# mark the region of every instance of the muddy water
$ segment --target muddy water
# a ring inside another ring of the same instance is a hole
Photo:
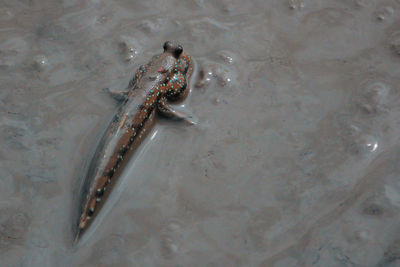
[[[178,1],[26,0],[0,0],[0,266],[399,266],[400,262],[400,104],[400,0],[373,0],[210,1],[204,0]],[[90,234],[78,246],[72,247],[72,225],[76,223],[77,199],[84,169],[97,141],[118,105],[102,88],[124,88],[138,65],[147,62],[152,55],[161,51],[162,43],[167,40],[178,40],[195,59],[198,73],[191,96],[184,104],[198,117],[200,124],[193,127],[161,119],[125,172],[108,205]]]

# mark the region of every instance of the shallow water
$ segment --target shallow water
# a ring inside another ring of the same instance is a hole
[[[209,1],[205,0],[178,1],[28,0],[0,0],[0,266],[400,266],[400,260],[400,105],[400,1],[372,0]],[[102,88],[124,88],[137,67],[161,51],[165,40],[177,40],[196,61],[198,74],[187,107],[198,117],[200,124],[192,127],[161,119],[125,172],[106,209],[89,235],[80,245],[72,248],[72,225],[76,223],[77,199],[83,171],[100,135],[118,106]]]

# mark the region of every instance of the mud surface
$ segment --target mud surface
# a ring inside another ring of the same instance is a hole
[[[0,0],[0,266],[317,266],[400,266],[400,1],[392,0],[279,0],[263,1],[221,0],[159,1],[47,0]],[[91,234],[78,246],[72,247],[72,224],[76,223],[77,197],[84,167],[99,137],[118,106],[103,88],[124,88],[138,65],[146,62],[161,49],[165,40],[178,40],[195,59],[198,73],[187,107],[198,117],[200,124],[193,127],[161,119],[126,171],[110,205]]]

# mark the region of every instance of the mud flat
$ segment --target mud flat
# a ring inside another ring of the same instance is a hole
[[[5,1],[0,3],[0,266],[322,266],[400,266],[400,147],[400,1],[392,0],[317,1],[313,0],[254,1],[224,0],[159,1],[98,0],[76,1]],[[160,119],[156,127],[131,163],[109,205],[90,236],[79,247],[72,247],[72,226],[76,219],[78,193],[84,167],[100,136],[116,109],[116,103],[103,89],[117,90],[126,86],[136,68],[158,53],[166,40],[178,40],[196,61],[197,75],[191,95],[185,104],[199,119],[200,125],[193,127]]]

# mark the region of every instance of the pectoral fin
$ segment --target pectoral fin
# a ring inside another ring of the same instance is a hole
[[[126,99],[129,92],[127,91],[113,91],[109,88],[104,88],[103,91],[104,91],[117,101],[120,102],[124,101]]]
[[[188,112],[179,111],[173,108],[169,105],[168,104],[166,98],[161,98],[159,102],[158,103],[158,107],[157,111],[163,116],[172,119],[177,120],[181,120],[191,125],[195,125],[198,124],[198,119],[192,114],[186,113]]]

